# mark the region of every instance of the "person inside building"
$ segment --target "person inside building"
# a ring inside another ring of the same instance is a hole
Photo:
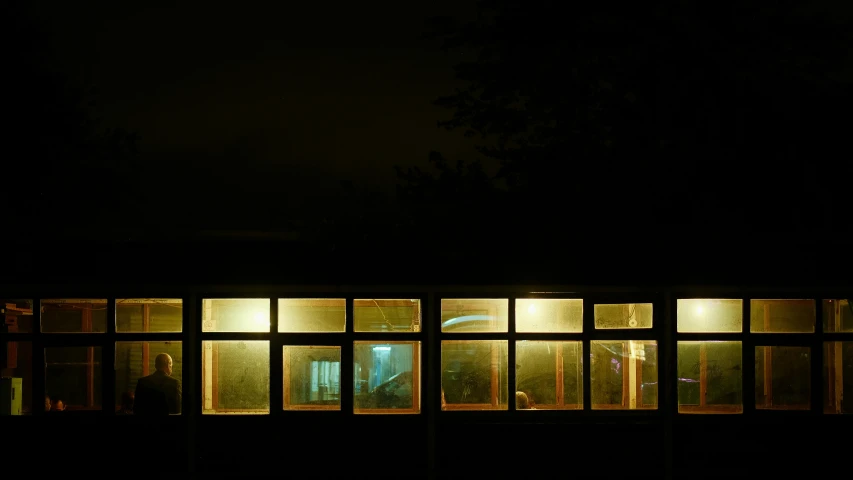
[[[132,411],[134,415],[158,415],[181,414],[182,393],[180,381],[172,377],[173,360],[167,353],[160,353],[155,359],[155,372],[145,377],[140,378],[136,387]]]

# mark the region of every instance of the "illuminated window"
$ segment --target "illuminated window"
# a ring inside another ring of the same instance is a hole
[[[824,332],[831,333],[849,333],[853,332],[853,306],[848,299],[832,299],[830,300],[823,300],[823,326]]]
[[[755,333],[814,333],[816,314],[815,300],[807,299],[803,300],[799,299],[773,300],[753,299],[750,302],[750,332]]]
[[[101,373],[101,348],[94,346],[82,347],[49,347],[44,349],[45,363],[45,392],[52,400],[51,412],[58,412],[62,410],[101,410],[102,371]]]
[[[524,333],[579,333],[583,331],[583,299],[524,299],[518,298],[516,302],[516,331]]]
[[[656,341],[625,340],[619,341],[603,340],[599,341],[591,341],[590,367],[591,400],[593,409],[631,410],[636,409],[656,409],[658,404],[658,394],[657,345]]]
[[[344,332],[346,327],[346,299],[322,299],[310,298],[304,299],[288,298],[278,300],[279,332],[298,333],[308,333],[312,332],[323,333]]]
[[[508,299],[441,299],[441,331],[451,333],[475,333],[508,332]]]
[[[270,299],[204,299],[202,308],[203,332],[270,332]]]
[[[442,340],[441,345],[441,381],[444,403],[442,407],[447,410],[507,410],[508,378],[507,372],[508,354],[508,340]]]
[[[48,333],[101,333],[106,332],[107,299],[42,299],[41,304],[41,331]]]
[[[738,341],[677,341],[678,411],[682,413],[741,413],[743,409],[742,386],[742,343]]]
[[[421,317],[420,300],[416,299],[354,299],[354,331],[359,332],[419,332],[421,328]]]
[[[115,410],[126,415],[128,406],[132,412],[132,402],[127,396],[135,394],[137,382],[140,378],[156,373],[155,360],[159,354],[168,354],[172,360],[172,365],[170,376],[182,383],[183,364],[182,345],[180,341],[149,342],[145,341],[124,341],[115,343]]]
[[[284,401],[283,408],[287,410],[341,410],[341,387],[340,383],[341,367],[341,348],[337,346],[283,346]]]
[[[4,342],[0,341],[0,376],[2,383],[0,402],[0,415],[27,415],[32,413],[32,385],[33,379],[32,356],[32,342],[26,341],[18,341]]]
[[[647,329],[652,328],[653,316],[653,304],[649,303],[633,303],[629,304],[594,304],[594,319],[596,329]]]
[[[0,333],[6,332],[11,333],[32,333],[33,329],[33,300],[19,299],[0,299]]]
[[[796,410],[810,410],[810,386],[811,356],[809,347],[785,346],[757,346],[755,350],[755,396],[757,409]]]
[[[726,333],[730,332],[738,333],[743,331],[743,300],[737,299],[677,299],[677,332],[682,333]]]
[[[181,299],[116,299],[116,331],[120,333],[147,332],[181,332],[183,324],[183,307]]]
[[[836,341],[834,342],[825,342],[823,346],[824,404],[824,413],[835,414],[846,414],[853,413],[853,341]]]
[[[242,341],[222,340],[222,341],[202,341],[202,398],[204,414],[268,414],[270,407],[270,370],[269,341]]]
[[[355,341],[354,346],[354,405],[355,413],[420,413],[420,342],[395,342]]]
[[[526,400],[526,405],[520,404],[517,397],[516,409],[583,409],[583,386],[582,341],[517,341],[516,346],[516,395],[521,392]]]

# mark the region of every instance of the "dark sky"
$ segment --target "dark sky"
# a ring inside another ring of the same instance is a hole
[[[453,90],[452,58],[419,37],[429,16],[441,14],[465,15],[472,0],[399,2],[383,1],[363,2],[151,2],[157,7],[135,2],[40,2],[41,27],[50,33],[47,42],[65,73],[99,88],[98,100],[105,123],[139,133],[145,157],[174,162],[197,161],[217,170],[212,175],[229,175],[234,165],[222,160],[239,157],[244,170],[275,172],[280,186],[318,192],[346,178],[383,188],[393,188],[395,164],[424,164],[430,150],[438,149],[453,155],[467,153],[469,146],[459,135],[440,130],[435,122],[448,114],[430,103],[438,96]]]

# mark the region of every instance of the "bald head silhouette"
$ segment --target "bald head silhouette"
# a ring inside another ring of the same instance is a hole
[[[161,353],[156,356],[155,361],[155,367],[156,371],[161,372],[165,374],[170,376],[172,372],[172,368],[173,362],[172,358],[167,353]]]

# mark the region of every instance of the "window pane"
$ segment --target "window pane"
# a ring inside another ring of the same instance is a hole
[[[50,412],[58,412],[66,410],[101,410],[101,347],[89,347],[51,347],[45,348],[45,389],[52,402]]]
[[[508,318],[508,299],[441,299],[441,306],[442,332],[507,332]]]
[[[677,331],[684,333],[709,333],[742,332],[743,326],[743,299],[677,299]]]
[[[579,333],[583,331],[583,299],[522,299],[518,298],[516,302],[516,332],[570,333]]]
[[[416,299],[354,299],[354,328],[356,332],[419,332],[421,328],[421,319],[420,300]]]
[[[739,413],[743,412],[742,387],[742,344],[738,341],[679,341],[677,347],[678,402],[680,413]]]
[[[757,346],[755,350],[755,396],[757,409],[802,410],[810,410],[810,374],[811,364],[809,347],[783,346]]]
[[[156,363],[157,356],[161,354],[169,355],[172,360],[171,372],[167,374],[177,380],[179,387],[182,383],[182,345],[180,341],[169,341],[167,342],[116,342],[115,361],[115,408],[118,414],[132,414],[137,387],[137,383],[140,378],[153,375],[157,372]],[[172,413],[180,413],[180,399],[175,395],[182,392],[173,390],[168,393],[170,402],[166,405]]]
[[[657,342],[652,341],[621,340],[623,341],[591,341],[591,366],[590,375],[592,408],[624,410],[631,409],[657,409],[658,399]]]
[[[203,299],[203,332],[270,332],[270,327],[269,315],[270,311],[270,299]]]
[[[452,410],[507,410],[508,378],[507,372],[508,364],[508,342],[504,340],[476,340],[474,341],[442,341],[441,359],[442,365],[441,379],[443,404],[441,409]]]
[[[516,409],[525,409],[519,397],[526,399],[528,409],[583,409],[582,352],[582,342],[578,341],[567,342],[547,341],[517,341],[516,346]]]
[[[138,332],[181,332],[183,321],[182,299],[116,299],[116,331],[121,333]]]
[[[33,300],[19,299],[0,299],[0,314],[2,318],[0,322],[0,333],[6,332],[13,333],[32,333],[33,304]]]
[[[341,348],[329,346],[283,346],[284,401],[283,408],[287,410],[340,410],[341,400],[340,378]]]
[[[838,333],[843,332],[848,333],[853,332],[853,306],[848,299],[835,299],[833,300],[823,300],[823,328],[825,332],[834,333]]]
[[[823,350],[824,360],[824,412],[832,414],[853,413],[853,340],[843,342],[825,342]]]
[[[269,393],[270,389],[270,368],[269,341],[202,341],[202,372],[203,414],[268,414],[270,407]]]
[[[32,360],[32,342],[0,342],[0,383],[0,396],[0,415],[28,415],[32,413],[32,385],[33,381]]]
[[[106,332],[107,299],[42,299],[41,304],[41,324],[42,332],[55,333],[101,333]]]
[[[815,301],[810,299],[798,300],[775,300],[753,299],[750,303],[750,332],[755,333],[814,333],[816,314]]]
[[[641,303],[639,304],[598,304],[594,305],[595,329],[643,329],[652,328],[653,303]]]
[[[420,342],[354,342],[354,407],[356,413],[420,413]]]
[[[345,332],[346,322],[346,299],[312,299],[279,299],[278,303],[279,309],[279,332],[305,333],[314,332],[326,333],[339,332]]]

